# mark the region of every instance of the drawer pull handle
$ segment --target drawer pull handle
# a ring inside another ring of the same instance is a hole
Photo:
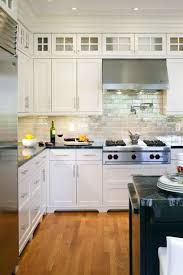
[[[96,157],[98,155],[94,154],[85,154],[82,156],[91,157]]]
[[[26,197],[27,197],[28,193],[23,193],[21,196],[22,199]]]
[[[35,212],[39,211],[40,207],[36,207],[34,210]]]
[[[55,154],[55,156],[59,156],[64,157],[71,156],[67,154]]]
[[[28,171],[29,170],[25,170],[20,173],[24,175],[28,172]]]
[[[28,224],[25,224],[21,226],[21,230],[24,231],[28,228]]]

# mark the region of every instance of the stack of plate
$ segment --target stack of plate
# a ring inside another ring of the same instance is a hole
[[[167,176],[163,176],[159,178],[157,185],[160,189],[171,192],[182,193],[183,195],[183,176],[178,174],[174,174],[174,175]]]

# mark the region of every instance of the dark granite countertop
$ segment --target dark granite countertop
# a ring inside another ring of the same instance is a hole
[[[183,148],[183,145],[172,145],[171,148],[174,149],[179,149]]]
[[[67,146],[63,144],[59,143],[57,143],[52,147],[47,148],[45,147],[41,147],[37,146],[33,148],[27,148],[23,147],[21,143],[19,144],[18,149],[18,165],[19,167],[26,163],[28,161],[36,156],[42,152],[43,150],[48,149],[103,149],[103,143],[95,142],[96,143],[92,143],[92,145],[85,145],[77,146],[79,145],[73,146]]]
[[[72,145],[65,145],[62,143],[57,143],[52,147],[49,148],[54,149],[103,149],[103,143],[101,142],[95,142],[89,145],[74,145],[76,146]]]
[[[20,144],[19,143],[18,150],[18,165],[19,167],[26,163],[28,161],[36,156],[41,153],[41,152],[45,150],[45,147],[41,147],[37,146],[32,148],[26,148]]]
[[[135,189],[137,196],[139,202],[141,207],[147,206],[148,207],[157,206],[161,204],[161,206],[182,206],[183,208],[183,194],[173,193],[168,192],[161,190],[157,187],[157,183],[159,176],[134,176],[133,179],[133,185]]]

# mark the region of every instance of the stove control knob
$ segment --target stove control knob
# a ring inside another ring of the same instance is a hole
[[[160,155],[158,154],[154,157],[158,160],[160,159]]]
[[[153,154],[151,154],[150,157],[150,159],[154,159],[155,158]]]
[[[108,159],[110,160],[114,157],[111,155],[112,154],[108,155]]]
[[[114,156],[115,161],[116,160],[118,159],[118,155],[116,153]]]
[[[134,160],[136,159],[136,155],[134,154],[130,157]]]

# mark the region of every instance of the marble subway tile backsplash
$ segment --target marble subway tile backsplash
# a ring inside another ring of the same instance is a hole
[[[164,103],[163,102],[163,92],[136,92],[126,91],[121,94],[112,92],[104,92],[103,99],[103,116],[81,116],[41,117],[25,117],[19,118],[19,130],[18,137],[20,141],[26,133],[30,133],[34,134],[38,140],[49,140],[49,129],[52,121],[54,119],[57,133],[62,133],[66,136],[73,137],[77,136],[82,133],[89,135],[90,139],[101,140],[113,138],[118,139],[123,137],[124,138],[128,137],[128,128],[133,132],[137,132],[144,137],[150,137],[158,135],[164,135],[183,134],[183,117],[167,116],[163,114]]]

